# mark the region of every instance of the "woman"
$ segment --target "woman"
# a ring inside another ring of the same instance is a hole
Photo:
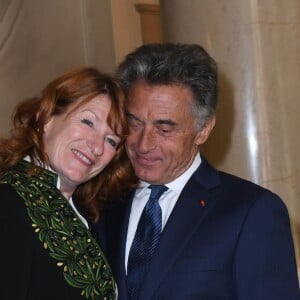
[[[14,127],[9,137],[0,139],[0,234],[2,241],[0,249],[1,265],[0,274],[0,299],[12,300],[63,299],[116,299],[116,286],[109,266],[102,252],[90,231],[92,224],[96,222],[106,200],[111,197],[118,197],[135,183],[135,179],[123,149],[123,141],[127,131],[123,105],[123,95],[117,81],[104,74],[99,73],[96,69],[83,67],[64,74],[47,85],[40,95],[19,104],[14,114]]]

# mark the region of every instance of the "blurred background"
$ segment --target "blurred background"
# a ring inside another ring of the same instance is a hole
[[[46,83],[68,69],[82,65],[94,66],[105,72],[113,73],[117,65],[126,54],[142,44],[154,42],[172,42],[199,43],[215,58],[219,66],[220,82],[220,94],[216,128],[202,151],[211,163],[220,169],[255,182],[279,194],[287,205],[290,214],[298,264],[300,265],[300,143],[299,139],[300,123],[300,102],[299,97],[300,75],[300,0],[183,0],[50,0],[0,0],[0,134],[7,134],[11,126],[10,119],[13,108],[20,100],[37,94]]]

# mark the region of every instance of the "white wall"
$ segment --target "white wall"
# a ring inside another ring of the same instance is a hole
[[[49,81],[67,69],[80,65],[92,65],[102,70],[109,72],[115,68],[115,58],[111,14],[111,8],[109,0],[29,0],[0,0],[0,133],[6,133],[10,127],[10,115],[16,103],[22,99],[34,95]]]

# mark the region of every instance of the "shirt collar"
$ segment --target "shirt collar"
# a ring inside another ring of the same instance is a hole
[[[178,177],[172,181],[164,185],[166,186],[171,190],[177,193],[178,194],[180,194],[183,188],[192,175],[200,165],[201,163],[201,157],[199,152],[195,157],[192,163],[188,169],[182,174]],[[141,180],[138,187],[136,191],[137,195],[144,192],[144,191],[150,184],[146,182]]]
[[[55,174],[56,176],[56,187],[59,191],[60,189],[60,179],[58,175],[50,166],[46,165],[45,166],[44,170],[45,169]],[[24,157],[24,160],[30,162],[31,162],[30,156],[28,155]],[[34,164],[40,167],[40,163],[39,165],[38,161],[34,161]]]

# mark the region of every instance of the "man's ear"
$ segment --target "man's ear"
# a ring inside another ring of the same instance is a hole
[[[216,122],[216,118],[217,117],[213,116],[206,122],[201,130],[198,134],[195,142],[197,146],[198,146],[205,143],[214,127]]]

